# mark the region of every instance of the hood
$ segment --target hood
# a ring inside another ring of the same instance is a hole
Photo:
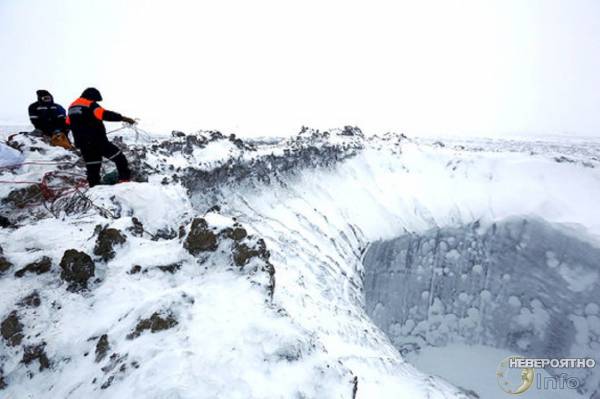
[[[52,94],[49,91],[42,89],[36,91],[38,101],[42,101],[42,97],[46,96],[50,96],[51,98],[51,102],[53,102],[53,98]]]
[[[86,89],[85,89],[81,95],[82,98],[92,101],[102,101],[102,97],[100,93],[96,88],[91,87]]]

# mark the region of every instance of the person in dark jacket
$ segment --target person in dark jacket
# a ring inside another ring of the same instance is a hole
[[[96,88],[86,88],[80,97],[71,104],[68,110],[67,123],[73,134],[75,145],[79,149],[86,164],[88,184],[92,187],[100,183],[100,171],[103,157],[113,161],[116,165],[119,176],[119,182],[130,181],[130,172],[127,160],[119,148],[108,140],[105,127],[103,121],[120,122],[118,121],[134,124],[134,120],[112,111],[106,110],[97,103],[103,99],[100,93]]]
[[[68,129],[66,125],[66,113],[64,108],[60,105],[55,103],[52,94],[46,90],[41,89],[36,92],[38,100],[29,106],[28,111],[31,122],[38,132],[50,139],[52,145],[58,145],[70,149],[71,145],[67,137]]]

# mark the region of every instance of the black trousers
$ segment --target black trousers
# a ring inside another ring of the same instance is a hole
[[[80,149],[84,160],[86,164],[88,185],[92,187],[100,183],[100,172],[102,164],[102,157],[106,158],[114,162],[117,168],[120,180],[130,180],[131,174],[127,160],[119,148],[108,141],[82,146]]]

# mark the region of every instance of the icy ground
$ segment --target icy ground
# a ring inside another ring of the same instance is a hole
[[[499,388],[495,372],[500,360],[515,355],[515,352],[482,345],[450,344],[446,346],[426,346],[419,353],[411,352],[406,355],[407,359],[420,370],[437,375],[442,375],[454,384],[470,389],[484,399],[506,399],[512,397]],[[560,390],[556,389],[540,390],[535,386],[517,397],[521,399],[580,399],[585,396],[580,395],[574,390],[568,389]],[[542,378],[552,379],[552,376],[543,370],[538,370]]]
[[[69,193],[55,201],[44,201],[34,185],[1,184],[2,216],[9,218],[1,232],[0,297],[0,398],[31,398],[467,398],[477,396],[430,374],[444,371],[423,366],[424,373],[405,361],[398,350],[412,335],[371,321],[363,281],[370,271],[362,261],[370,245],[408,235],[425,236],[435,229],[458,229],[476,224],[484,231],[508,220],[540,220],[595,251],[600,244],[600,213],[596,211],[600,192],[600,143],[593,140],[553,141],[414,139],[395,134],[365,138],[358,129],[350,128],[324,133],[305,128],[296,138],[284,139],[241,140],[215,132],[181,133],[138,141],[130,130],[115,138],[132,161],[136,182]],[[578,332],[570,339],[558,340],[591,355],[598,354],[598,260],[586,258],[584,266],[563,263],[564,247],[523,265],[542,267],[537,284],[564,287],[582,295],[570,297],[572,314],[561,331]],[[60,165],[29,164],[17,169],[1,169],[0,180],[39,181],[45,171],[56,170],[83,173],[76,154],[21,136],[15,139],[27,161],[61,161]],[[453,315],[456,305],[470,316],[453,338],[476,335],[486,313],[468,312],[479,283],[476,270],[465,277],[473,292],[450,291],[439,302],[450,309],[433,316]],[[494,278],[486,282],[484,298],[501,298],[503,287],[517,287]],[[522,292],[518,302],[508,298],[519,311],[535,313],[541,305],[524,300]],[[508,351],[513,347],[489,334],[484,345]],[[597,374],[587,378],[585,397],[593,397]],[[544,318],[524,317],[524,323],[540,323],[538,331],[549,331]],[[422,339],[423,360],[428,350],[441,342]],[[462,267],[469,262],[459,256],[443,267]],[[424,317],[426,332],[435,337],[437,325]]]

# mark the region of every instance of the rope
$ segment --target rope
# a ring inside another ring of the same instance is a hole
[[[137,123],[137,119],[136,118],[136,123],[132,124],[129,124],[125,123],[119,128],[107,132],[107,135],[115,133],[124,129],[129,128],[133,130],[135,132],[136,136],[136,142],[139,141],[140,136],[146,141],[152,141],[152,135],[150,134],[146,131],[140,128]]]
[[[121,127],[113,130],[109,131],[106,133],[107,135],[110,134],[117,132],[126,128],[130,126],[131,125],[125,124],[124,123]]]
[[[0,171],[2,169],[11,169],[16,168],[27,165],[51,166],[54,165],[73,165],[73,166],[77,164],[77,162],[71,162],[51,161],[27,161],[29,162],[25,162],[14,164],[3,166],[0,167]]]
[[[51,171],[44,174],[40,183],[40,188],[46,199],[55,199],[65,194],[70,188],[64,188],[52,189],[49,185],[50,179],[57,176],[61,175],[65,175],[79,177],[80,179],[71,185],[76,188],[81,187],[87,184],[87,182],[84,175],[76,173],[71,172],[55,171]]]
[[[82,192],[81,189],[87,186],[87,177],[79,173],[55,170],[43,173],[41,181],[13,180],[0,180],[0,184],[19,184],[38,185],[41,192],[25,199],[22,203],[30,206],[41,197],[44,206],[53,216],[58,217],[56,212],[55,205],[61,205],[56,201],[62,198],[68,203],[71,199],[63,198],[68,195],[75,195],[86,203],[90,208],[94,208],[100,215],[114,219],[118,218],[110,210],[98,205]],[[18,168],[27,165],[47,166],[64,165],[76,166],[78,162],[50,161],[28,161],[10,165],[1,166],[0,170],[4,170]],[[106,134],[112,134],[130,127],[136,133],[136,142],[141,137],[147,141],[152,141],[152,136],[147,132],[137,126],[137,123],[133,124],[124,124],[121,127],[107,132]],[[51,187],[52,179],[62,177],[61,187]],[[8,137],[7,143],[16,136],[22,134],[27,134],[30,132],[19,132]],[[78,179],[66,179],[70,176]]]
[[[17,181],[19,180],[12,181],[4,180],[0,180],[0,183],[7,184],[38,184],[41,182],[33,181]]]
[[[104,207],[100,206],[96,204],[87,196],[83,193],[81,192],[79,187],[75,187],[75,192],[83,199],[91,205],[89,206],[91,206],[96,209],[101,216],[105,217],[109,217],[112,219],[118,219],[118,217],[111,212],[111,211]]]

